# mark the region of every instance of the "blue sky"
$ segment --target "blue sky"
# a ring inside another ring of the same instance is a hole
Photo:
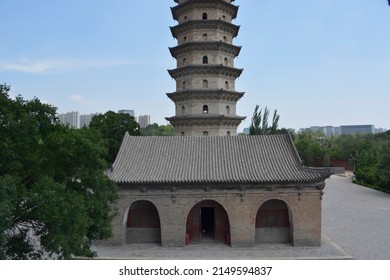
[[[236,67],[245,69],[236,84],[236,90],[247,92],[237,105],[237,113],[248,117],[238,130],[250,125],[250,119],[256,104],[279,110],[281,127],[297,129],[317,125],[373,124],[377,127],[390,128],[390,8],[385,0],[236,0],[235,4],[240,6],[238,17],[233,23],[241,26],[239,34],[234,43],[243,47],[240,55],[235,62]],[[154,122],[166,124],[164,117],[174,116],[174,104],[164,94],[175,90],[175,84],[166,70],[175,68],[175,62],[167,48],[177,45],[168,27],[176,25],[169,8],[177,4],[172,0],[135,1],[131,0],[1,0],[0,83],[9,83],[13,95],[20,94],[29,99],[36,97],[57,107],[59,112],[78,111],[83,114],[123,109],[134,109],[137,115],[151,114]]]

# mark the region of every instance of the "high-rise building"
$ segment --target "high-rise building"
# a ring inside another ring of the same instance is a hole
[[[138,117],[138,122],[141,128],[145,128],[149,125],[151,124],[151,116],[149,115],[142,115]]]
[[[340,126],[340,130],[342,135],[346,135],[365,134],[375,134],[375,126],[373,125],[343,125],[345,126]]]
[[[95,114],[81,115],[80,116],[80,128],[84,127],[84,126],[88,127],[93,117],[100,114],[101,113],[93,113]]]
[[[132,115],[130,116],[135,117],[135,113],[134,110],[122,109],[124,110],[119,110],[118,113],[127,114]]]
[[[333,136],[338,135],[336,131],[336,127],[330,126],[314,126],[310,127],[310,130],[314,132],[321,132],[325,134],[325,136]]]
[[[67,112],[69,113],[59,114],[58,115],[59,122],[66,125],[68,125],[73,128],[80,128],[80,113],[78,112]]]
[[[372,134],[384,132],[386,131],[386,129],[380,128],[381,129],[376,129],[374,125],[343,125],[339,127],[327,126],[311,126],[309,129],[314,132],[318,131],[322,132],[326,135],[324,136],[345,135],[368,134]]]
[[[237,127],[246,118],[236,115],[236,103],[245,94],[235,90],[235,81],[241,74],[243,70],[234,67],[234,59],[239,55],[241,47],[233,45],[233,39],[238,35],[239,27],[231,22],[237,17],[238,7],[232,4],[233,0],[213,1],[194,1],[174,0],[179,4],[171,9],[173,17],[179,24],[171,28],[172,36],[177,39],[177,46],[170,49],[171,54],[177,61],[177,69],[169,70],[169,74],[176,82],[176,92],[166,94],[175,104],[176,110],[175,116],[166,118],[174,128],[176,135],[205,136],[210,135],[221,136],[237,134]]]

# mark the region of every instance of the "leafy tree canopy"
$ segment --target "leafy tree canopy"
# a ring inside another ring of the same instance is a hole
[[[145,128],[141,128],[141,135],[144,136],[173,136],[174,134],[174,130],[172,126],[170,125],[159,125],[155,123],[150,125],[149,125]]]
[[[87,257],[93,256],[90,246],[94,240],[107,239],[111,234],[111,223],[116,213],[113,206],[117,198],[116,185],[104,175],[108,164],[104,159],[106,152],[104,141],[95,131],[86,129],[76,130],[59,124],[56,119],[56,108],[42,103],[36,98],[28,101],[19,96],[14,99],[9,97],[9,87],[1,84],[0,89],[0,249],[0,259],[38,259],[48,257],[60,258]]]
[[[390,131],[378,134],[344,135],[327,137],[321,132],[314,132],[310,130],[300,130],[297,134],[293,134],[296,147],[299,154],[305,165],[312,166],[315,160],[319,162],[323,166],[329,166],[331,159],[348,160],[353,162],[357,182],[372,187],[385,191],[390,192]]]
[[[89,128],[100,133],[104,140],[108,152],[107,153],[106,160],[111,163],[114,162],[125,134],[127,131],[130,135],[139,136],[140,134],[140,129],[139,125],[131,115],[122,113],[116,113],[112,111],[109,111],[104,114],[94,116],[89,124]]]

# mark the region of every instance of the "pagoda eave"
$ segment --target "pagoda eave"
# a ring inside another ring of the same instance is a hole
[[[236,68],[225,66],[221,64],[222,65],[194,65],[186,66],[178,68],[172,70],[168,70],[169,73],[171,77],[175,79],[195,75],[212,75],[225,76],[237,78],[242,74],[243,70],[243,69]]]
[[[188,21],[184,23],[171,27],[170,28],[172,34],[174,38],[178,38],[183,33],[195,30],[197,31],[200,30],[219,30],[232,34],[233,37],[237,37],[240,27],[240,26],[227,22],[223,20],[195,20],[191,21]]]
[[[182,116],[167,117],[166,120],[170,122],[174,127],[186,127],[190,126],[192,127],[197,126],[201,126],[205,127],[210,126],[228,126],[237,127],[242,121],[246,119],[246,117],[238,116],[214,115],[184,115]]]
[[[212,90],[208,89],[202,90],[187,90],[170,93],[165,94],[174,102],[194,101],[199,100],[210,100],[229,101],[236,102],[244,96],[245,92],[240,92],[232,91],[221,89]]]
[[[223,52],[229,54],[230,54],[236,57],[238,56],[240,52],[242,47],[241,46],[237,46],[220,41],[214,42],[207,41],[204,41],[200,42],[190,42],[176,46],[176,47],[169,48],[171,54],[175,59],[178,55],[185,54],[190,52],[205,51],[216,51]]]
[[[200,8],[207,9],[212,8],[216,8],[224,11],[230,14],[231,14],[233,20],[237,17],[239,7],[234,5],[233,4],[218,0],[191,0],[171,8],[173,19],[178,20],[179,15],[185,12],[189,11],[193,9]]]

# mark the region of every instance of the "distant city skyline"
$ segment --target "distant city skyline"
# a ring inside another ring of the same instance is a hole
[[[60,123],[67,125],[73,128],[81,128],[85,126],[88,127],[94,116],[104,114],[107,112],[99,113],[85,114],[81,114],[77,111],[70,111],[72,112],[60,113],[56,115]],[[118,111],[119,114],[128,114],[134,118],[136,122],[138,122],[141,128],[144,128],[151,124],[152,119],[152,115],[145,115],[135,116],[135,110],[123,109]]]
[[[327,136],[347,135],[366,134],[373,134],[382,133],[387,131],[387,129],[383,128],[378,128],[374,126],[376,125],[371,124],[367,124],[363,125],[362,124],[358,125],[351,125],[329,126],[312,126],[308,128],[301,128],[304,129],[308,129],[314,132],[318,132],[316,131],[322,132]]]
[[[322,126],[339,123],[351,124],[372,123],[379,127],[390,128],[390,84],[388,80],[388,71],[390,63],[389,8],[386,1],[346,0],[306,0],[284,1],[235,0],[234,4],[240,6],[238,17],[233,23],[240,26],[239,36],[233,42],[243,48],[235,63],[235,67],[245,69],[236,84],[236,89],[247,93],[237,104],[237,115],[248,116],[238,130],[248,127],[256,104],[263,108],[277,109],[280,116],[280,126],[297,130],[314,124]],[[166,69],[174,69],[176,61],[170,55],[168,48],[177,45],[168,28],[177,24],[172,18],[170,7],[177,5],[173,0],[154,1],[152,6],[149,1],[95,1],[57,0],[16,1],[6,0],[1,3],[3,12],[0,30],[4,39],[0,45],[0,83],[11,85],[12,96],[20,94],[26,99],[37,97],[42,101],[56,106],[59,112],[79,111],[82,115],[96,112],[117,111],[130,106],[140,115],[151,114],[157,124],[167,124],[165,118],[174,115],[174,103],[169,100],[165,93],[175,91],[175,82],[169,76]]]

